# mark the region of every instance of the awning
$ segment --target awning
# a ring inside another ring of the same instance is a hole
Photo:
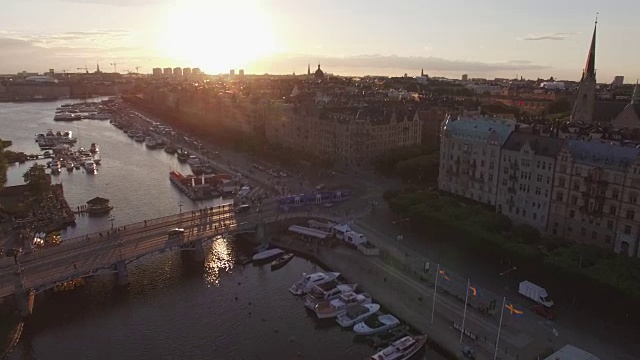
[[[319,230],[300,226],[296,225],[293,225],[288,228],[288,230],[296,233],[313,237],[320,239],[322,239],[326,238],[329,234],[329,233]]]

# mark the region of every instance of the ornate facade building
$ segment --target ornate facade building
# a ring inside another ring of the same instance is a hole
[[[501,147],[516,128],[516,121],[492,118],[464,118],[452,119],[448,117],[443,123],[440,147],[440,167],[438,183],[439,189],[491,205],[496,205],[497,188],[500,168],[500,155]]]

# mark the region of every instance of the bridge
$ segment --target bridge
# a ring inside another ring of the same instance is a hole
[[[279,212],[276,203],[269,204],[258,211],[236,214],[231,204],[153,219],[65,240],[60,245],[21,254],[18,258],[20,264],[15,264],[13,258],[0,258],[0,297],[16,294],[16,298],[26,297],[53,287],[63,282],[91,275],[102,269],[110,269],[117,273],[119,285],[128,283],[127,264],[140,258],[155,253],[170,250],[191,250],[196,260],[200,261],[204,260],[203,242],[217,236],[251,232],[255,232],[258,239],[264,239],[264,224],[290,219],[311,217],[337,222],[342,221],[319,207],[306,211]],[[169,231],[175,228],[185,229],[182,235],[170,236]]]

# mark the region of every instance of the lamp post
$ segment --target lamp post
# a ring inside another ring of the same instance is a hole
[[[109,218],[108,218],[111,223],[111,229],[115,228],[114,227],[114,223],[115,219],[113,215],[109,215]]]
[[[513,266],[515,267],[513,267],[509,269],[499,273],[500,276],[502,276],[506,275],[512,271],[518,270],[517,269],[517,267]]]

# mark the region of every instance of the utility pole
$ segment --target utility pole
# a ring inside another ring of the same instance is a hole
[[[137,66],[135,67],[136,71],[136,74],[139,74],[139,69],[142,67]]]
[[[116,63],[115,61],[110,64],[113,66],[114,66],[114,73],[117,73],[117,61]]]

